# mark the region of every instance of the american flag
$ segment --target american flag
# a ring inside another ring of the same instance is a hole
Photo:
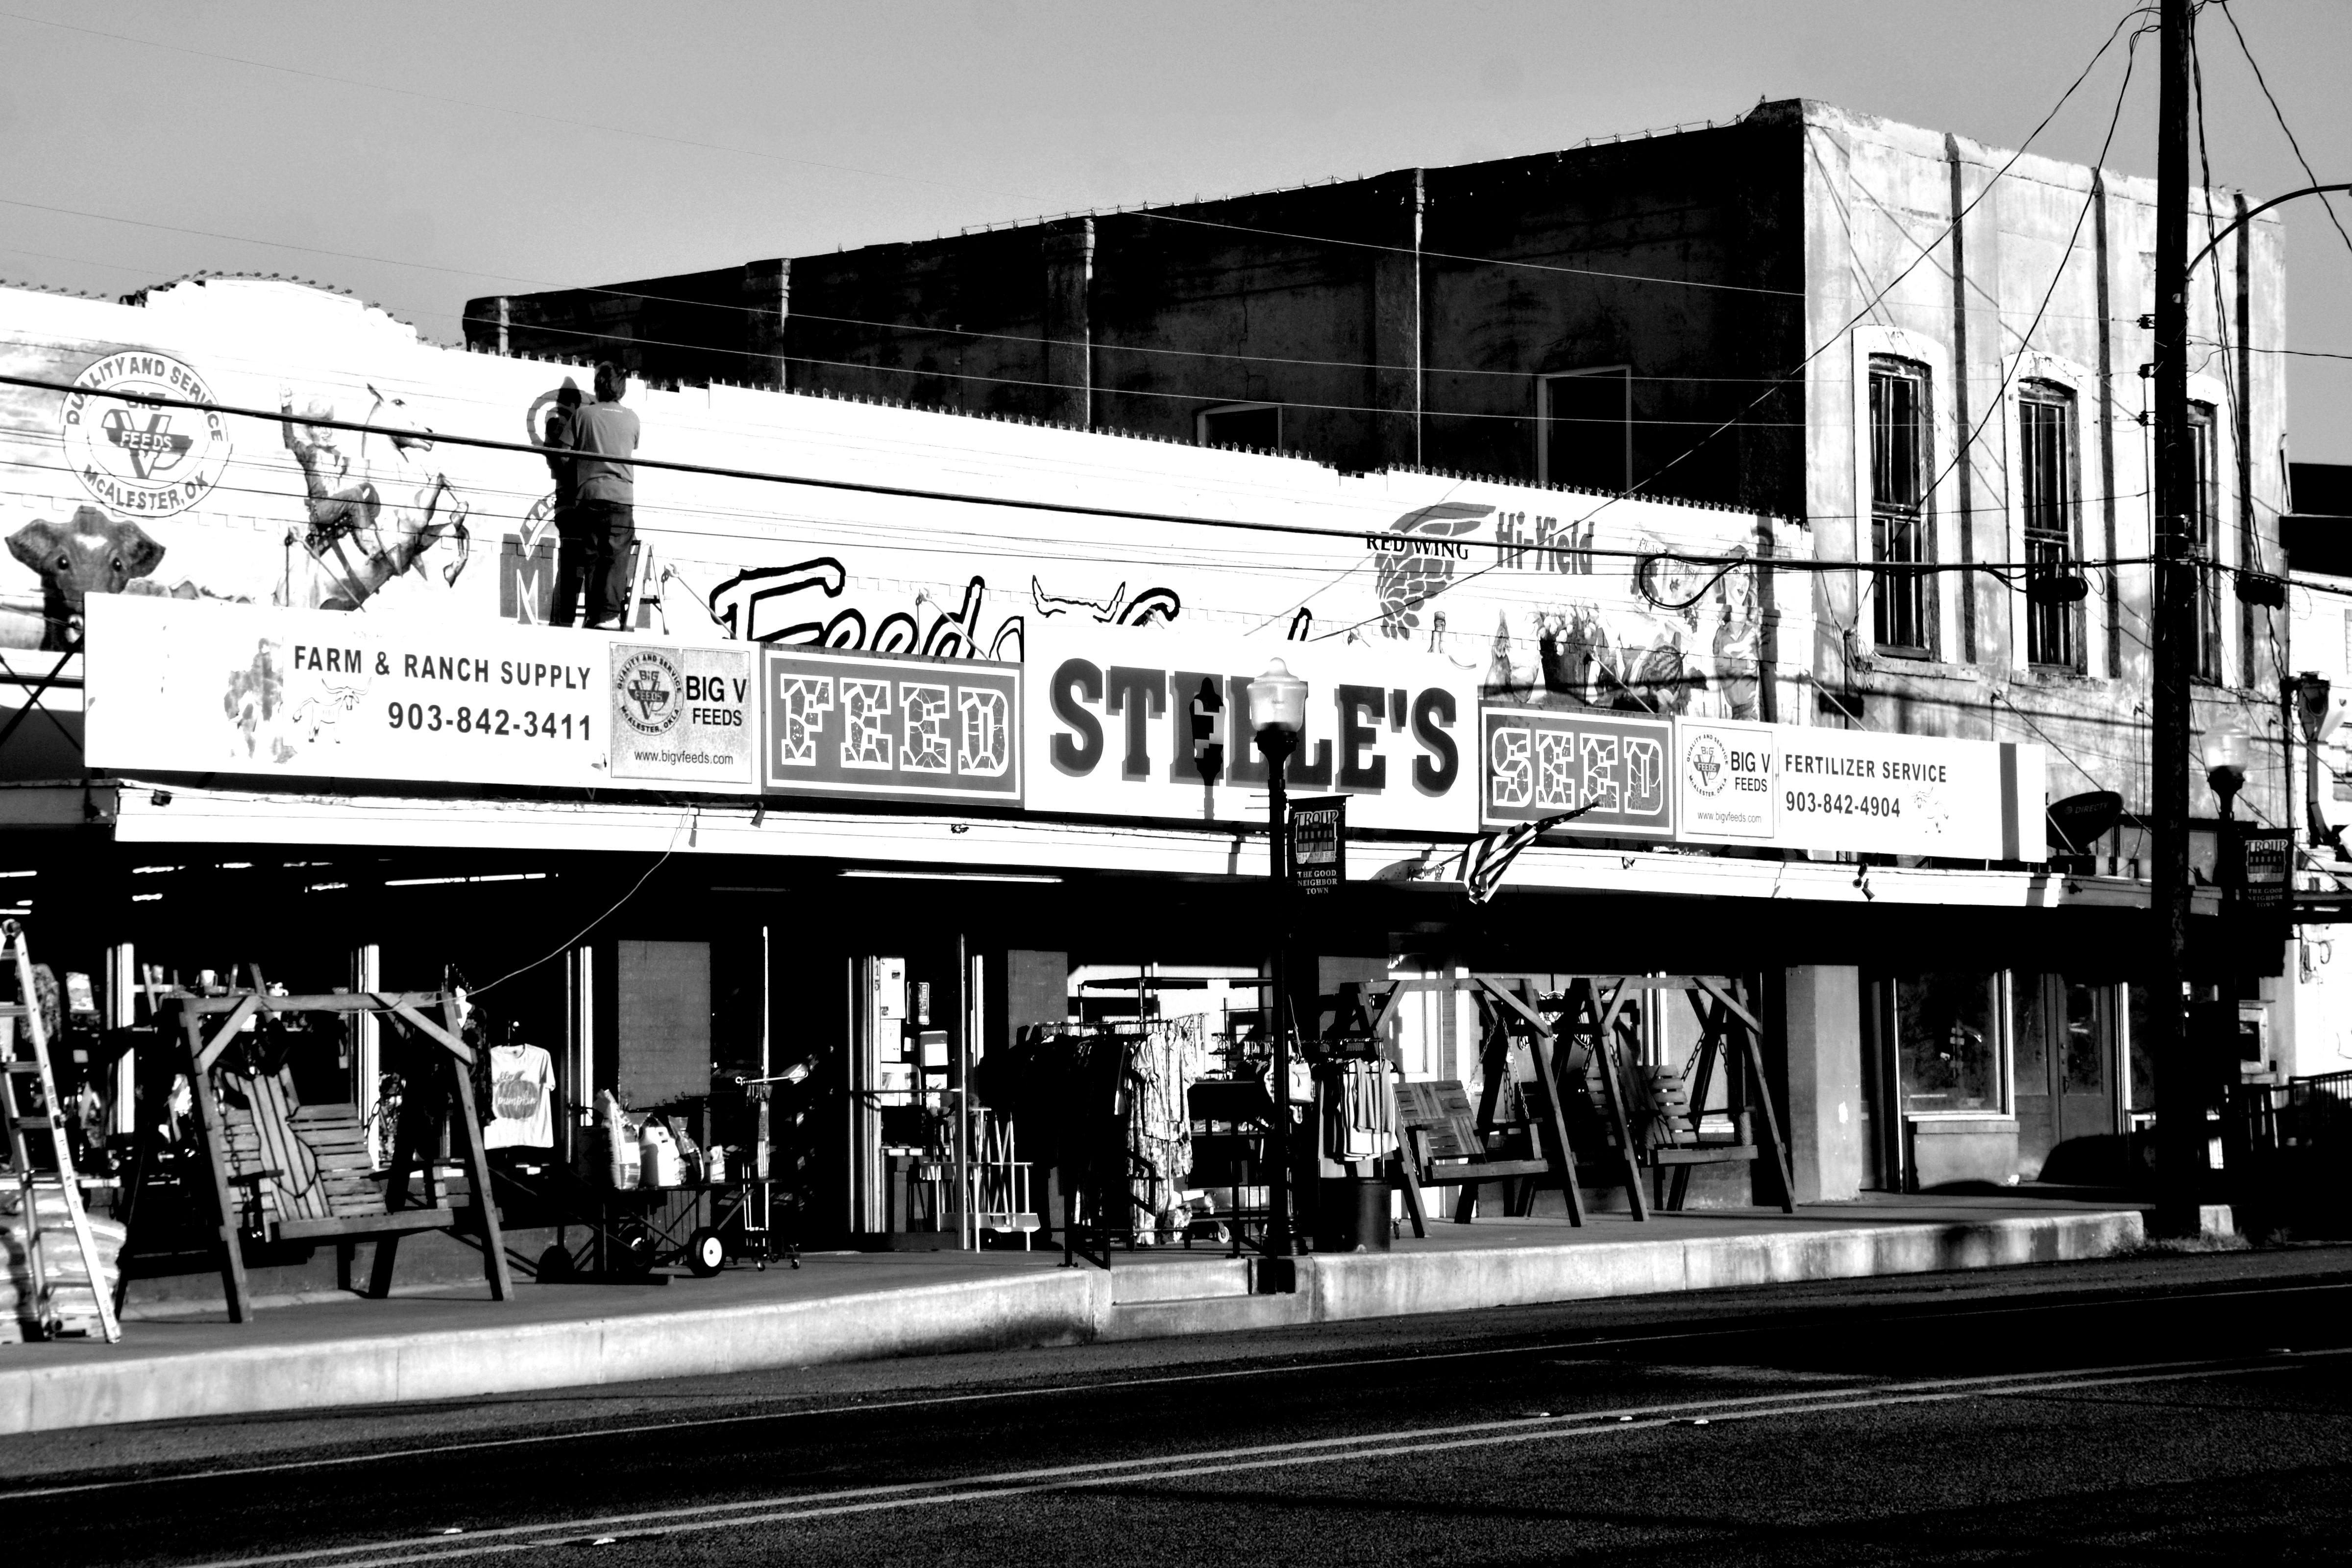
[[[1595,808],[1597,801],[1551,816],[1516,825],[1501,832],[1483,836],[1463,851],[1461,879],[1465,883],[1472,904],[1484,904],[1493,897],[1513,860],[1541,835]]]

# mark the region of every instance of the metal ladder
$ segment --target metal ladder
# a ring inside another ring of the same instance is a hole
[[[80,1194],[49,1059],[41,1006],[25,931],[14,919],[0,921],[0,964],[14,959],[18,1001],[0,1006],[0,1019],[8,1025],[0,1050],[0,1125],[5,1125],[12,1175],[17,1189],[33,1317],[42,1337],[57,1338],[94,1319],[108,1343],[119,1342],[121,1331]],[[42,1197],[53,1193],[69,1222],[82,1264],[81,1277],[52,1276],[45,1253]],[[54,1156],[54,1169],[37,1170],[27,1132],[47,1132]],[[69,1313],[60,1308],[60,1297],[86,1294],[93,1310]],[[38,1085],[38,1110],[27,1111],[19,1088],[29,1080]],[[18,1042],[30,1042],[29,1059]]]

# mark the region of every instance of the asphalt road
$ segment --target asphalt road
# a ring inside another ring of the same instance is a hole
[[[1637,1560],[1644,1564],[2273,1562],[2352,1560],[2352,1248],[2160,1257],[1979,1273],[1616,1301],[1129,1345],[939,1358],[434,1405],[102,1430],[0,1440],[0,1558],[23,1564],[707,1563],[1431,1563]]]

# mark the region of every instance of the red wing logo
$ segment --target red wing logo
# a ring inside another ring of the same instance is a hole
[[[1423,624],[1420,607],[1452,585],[1462,553],[1459,546],[1447,547],[1437,543],[1480,528],[1495,509],[1490,505],[1444,501],[1406,513],[1391,523],[1389,533],[1406,537],[1381,553],[1378,565],[1375,589],[1380,604],[1383,635],[1395,639],[1411,636]]]

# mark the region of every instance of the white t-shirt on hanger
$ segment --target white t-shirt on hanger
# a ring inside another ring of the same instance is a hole
[[[555,1079],[551,1055],[537,1046],[496,1046],[491,1048],[492,1106],[494,1115],[485,1132],[486,1148],[520,1147],[551,1149],[553,1144],[551,1102]]]

